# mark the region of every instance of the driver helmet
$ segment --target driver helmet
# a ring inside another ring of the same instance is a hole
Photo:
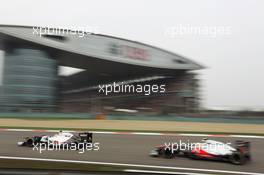
[[[205,142],[209,139],[205,138],[204,138],[203,137],[202,142]]]

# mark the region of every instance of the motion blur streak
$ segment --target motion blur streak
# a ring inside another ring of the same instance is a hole
[[[225,162],[211,161],[193,160],[181,157],[177,157],[174,159],[166,159],[149,157],[149,152],[154,146],[162,144],[169,141],[176,141],[181,140],[185,141],[189,140],[192,142],[200,141],[202,137],[170,136],[136,135],[118,134],[94,134],[93,138],[95,142],[100,142],[100,151],[94,152],[86,152],[83,154],[79,154],[74,151],[53,151],[51,152],[47,151],[42,154],[40,154],[30,148],[22,148],[17,146],[15,142],[25,136],[44,135],[48,133],[44,132],[16,132],[14,131],[10,132],[1,132],[0,137],[0,142],[1,146],[0,151],[1,158],[13,157],[13,159],[19,158],[24,159],[27,157],[35,159],[40,159],[56,161],[73,161],[77,163],[104,165],[130,166],[130,168],[126,167],[125,169],[130,169],[134,167],[147,169],[160,168],[156,170],[163,169],[167,171],[168,169],[181,171],[204,172],[220,172],[224,174],[227,174],[231,172],[242,175],[243,173],[246,175],[250,174],[257,175],[263,174],[264,152],[262,151],[264,146],[264,139],[248,138],[244,141],[251,141],[251,146],[252,162],[244,166],[238,166]],[[238,139],[227,137],[228,138],[220,137],[210,137],[219,141],[235,143],[233,142]]]
[[[216,170],[204,169],[190,168],[180,167],[175,167],[157,166],[147,165],[129,164],[118,163],[102,162],[83,161],[70,160],[54,159],[44,159],[38,158],[20,157],[16,157],[0,156],[0,159],[6,159],[25,160],[30,160],[41,161],[60,162],[71,163],[90,164],[105,165],[124,166],[138,167],[149,168],[158,168],[163,169],[182,170],[198,171],[207,172],[212,172],[221,173],[247,175],[263,175],[263,173],[253,173],[249,172],[231,171]],[[189,172],[188,174],[190,174]]]
[[[207,175],[209,174],[194,173],[189,173],[191,172],[186,173],[182,172],[178,172],[164,171],[156,171],[140,170],[131,169],[128,169],[124,170],[125,172],[140,173],[145,173],[160,174],[170,174],[185,175]]]

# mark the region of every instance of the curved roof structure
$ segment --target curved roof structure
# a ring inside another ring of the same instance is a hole
[[[58,61],[58,65],[85,69],[86,71],[78,73],[75,77],[82,76],[86,76],[86,78],[91,80],[91,82],[101,80],[109,80],[113,77],[121,79],[125,79],[145,76],[162,75],[170,75],[182,70],[193,70],[202,69],[203,67],[195,62],[182,56],[176,54],[156,47],[138,42],[110,36],[88,33],[80,31],[42,27],[18,26],[0,25],[0,43],[17,44],[24,45],[22,46],[32,45],[49,51]]]

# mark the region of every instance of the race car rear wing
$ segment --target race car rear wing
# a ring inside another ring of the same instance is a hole
[[[93,135],[93,133],[89,132],[82,132],[84,133],[79,133],[79,137],[80,137],[82,142],[85,142],[92,143]]]
[[[236,149],[238,150],[242,153],[249,153],[250,151],[250,142],[241,140],[237,140],[235,143]]]

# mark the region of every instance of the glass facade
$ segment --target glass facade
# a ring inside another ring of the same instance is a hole
[[[16,49],[9,53],[6,53],[5,58],[4,64],[2,92],[1,97],[1,111],[10,112],[24,112],[43,111],[50,112],[54,110],[55,106],[56,89],[57,71],[57,64],[55,59],[53,59],[47,54],[43,51],[30,49]]]

